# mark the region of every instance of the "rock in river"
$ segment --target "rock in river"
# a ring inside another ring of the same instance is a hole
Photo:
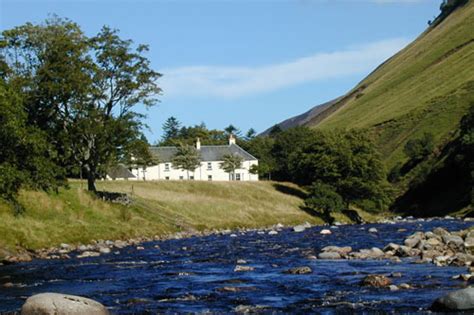
[[[318,255],[319,260],[320,259],[325,259],[332,260],[341,259],[341,255],[337,252],[323,252]]]
[[[460,290],[454,291],[444,296],[437,299],[433,304],[431,308],[434,311],[459,311],[474,310],[474,288],[468,288]]]
[[[391,283],[390,279],[383,275],[379,275],[373,274],[375,275],[369,275],[367,276],[363,279],[361,284],[364,286],[381,287],[386,287],[391,285]]]
[[[306,266],[301,266],[303,267],[295,267],[288,270],[284,273],[293,274],[307,274],[312,273],[312,269],[310,267]]]
[[[53,293],[44,293],[40,294],[34,295],[27,299],[21,310],[22,315],[66,315],[105,315],[109,313],[103,305],[93,300],[77,296]]]

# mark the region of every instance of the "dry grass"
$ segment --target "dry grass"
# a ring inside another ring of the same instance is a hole
[[[0,202],[0,250],[14,251],[19,248],[33,249],[54,246],[64,242],[73,244],[90,242],[97,239],[121,239],[142,236],[163,235],[183,230],[203,230],[269,226],[280,222],[284,224],[298,224],[306,221],[316,224],[323,223],[320,219],[312,216],[300,209],[302,201],[297,195],[302,193],[297,187],[290,184],[280,184],[285,192],[278,191],[273,182],[236,183],[202,182],[100,182],[97,187],[102,190],[131,193],[134,203],[128,207],[107,203],[97,199],[82,189],[77,181],[72,181],[69,189],[60,189],[59,194],[29,191],[22,191],[19,200],[26,210],[24,214],[15,217],[10,206]]]

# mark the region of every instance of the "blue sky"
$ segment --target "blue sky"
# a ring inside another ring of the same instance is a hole
[[[204,123],[209,127],[221,129],[232,123],[245,131],[252,127],[260,132],[280,121],[303,112],[314,106],[344,94],[379,64],[418,36],[427,27],[427,21],[438,14],[439,0],[245,0],[210,1],[190,0],[175,1],[129,0],[48,0],[0,0],[0,29],[4,30],[28,22],[41,22],[51,13],[71,19],[80,24],[87,35],[95,35],[104,24],[119,29],[122,37],[150,45],[149,57],[154,68],[164,75],[159,83],[163,90],[159,105],[147,111],[149,130],[145,132],[151,143],[161,137],[161,127],[166,117],[175,116],[185,125]]]

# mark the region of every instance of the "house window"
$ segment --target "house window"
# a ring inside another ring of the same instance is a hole
[[[240,181],[241,179],[241,174],[237,173],[236,175],[235,173],[236,177],[235,180]]]
[[[170,178],[171,177],[167,176],[166,175],[165,180],[169,180]]]
[[[194,180],[194,176],[190,176],[190,180]]]
[[[169,163],[165,163],[165,171],[170,171],[170,167]]]
[[[182,180],[185,178],[183,176],[179,176],[179,179]]]
[[[208,175],[208,181],[212,181],[212,175]]]
[[[212,170],[212,164],[213,163],[209,162],[207,164],[207,170]]]

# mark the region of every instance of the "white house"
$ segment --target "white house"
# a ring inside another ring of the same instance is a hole
[[[189,172],[189,180],[215,181],[228,181],[232,180],[243,181],[259,181],[258,174],[252,174],[250,171],[253,165],[258,166],[258,160],[253,156],[237,145],[233,136],[230,136],[228,145],[215,145],[205,146],[201,144],[199,138],[196,142],[196,150],[200,153],[201,161],[200,166],[193,172]],[[158,160],[160,164],[143,168],[136,168],[131,170],[136,180],[188,180],[188,172],[181,169],[177,169],[173,167],[172,160],[177,151],[177,147],[150,147],[151,152]],[[235,179],[232,174],[227,173],[220,167],[223,161],[223,157],[229,154],[239,155],[243,160],[242,168],[235,171]]]

